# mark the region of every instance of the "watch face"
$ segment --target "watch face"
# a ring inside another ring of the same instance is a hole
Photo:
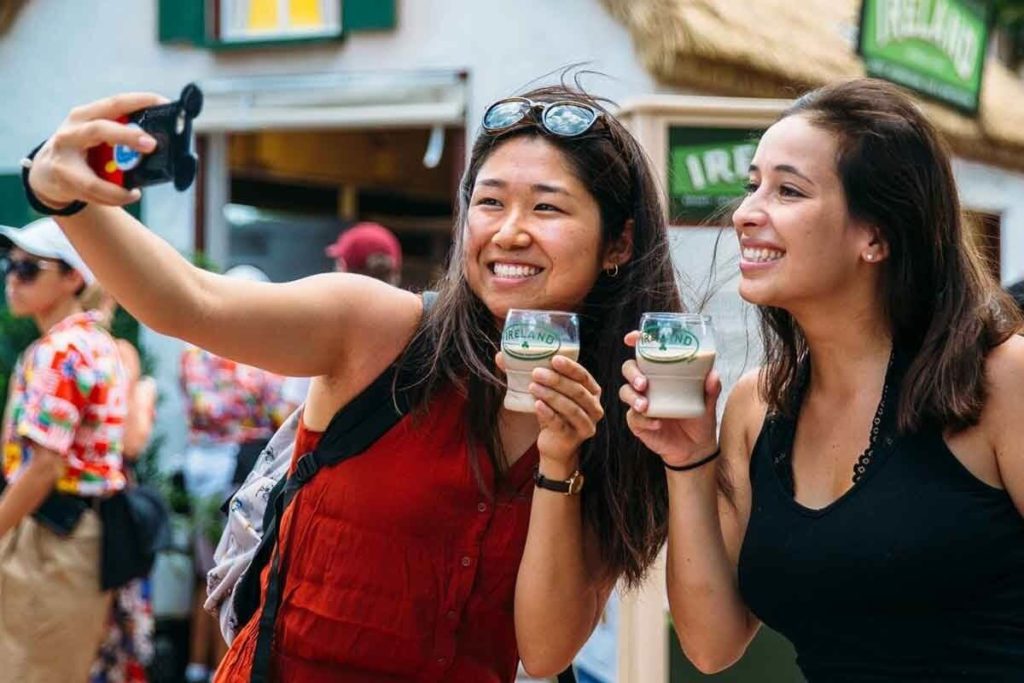
[[[571,495],[576,495],[582,490],[584,482],[584,476],[578,473],[570,479],[568,494]]]

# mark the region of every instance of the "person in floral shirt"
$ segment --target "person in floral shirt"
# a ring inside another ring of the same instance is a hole
[[[144,683],[148,680],[146,668],[154,659],[154,644],[155,622],[152,607],[150,578],[146,577],[134,580],[115,590],[108,618],[107,634],[92,665],[88,683]],[[130,486],[135,483],[133,466],[143,454],[151,436],[156,414],[157,388],[155,380],[143,374],[141,358],[135,346],[126,339],[115,337],[114,341],[128,384],[128,399],[123,444],[125,471]],[[79,299],[85,309],[99,311],[104,328],[111,332],[118,303],[97,283],[92,283]]]
[[[6,248],[3,263],[7,304],[14,315],[32,318],[43,336],[25,350],[13,371],[2,433],[2,472],[5,489],[0,498],[0,681],[84,681],[104,633],[111,594],[100,590],[101,523],[97,511],[99,499],[121,490],[127,485],[121,461],[128,386],[113,340],[100,323],[99,314],[84,312],[77,297],[94,278],[53,220],[44,218],[20,229],[0,228],[0,248]]]
[[[220,357],[190,344],[184,350],[180,361],[182,387],[186,397],[188,413],[189,442],[196,444],[236,444],[256,440],[267,440],[295,407],[282,399],[282,388],[285,378],[263,370]]]
[[[188,414],[188,445],[185,455],[184,471],[186,487],[190,495],[195,529],[194,560],[198,578],[191,632],[190,662],[185,676],[189,683],[206,681],[226,649],[215,619],[202,608],[206,598],[206,575],[214,565],[213,551],[223,529],[225,519],[221,509],[234,484],[243,481],[254,461],[245,455],[256,455],[298,404],[286,398],[283,391],[285,377],[221,357],[189,344],[181,354],[180,377]],[[225,275],[252,281],[268,281],[267,275],[255,267],[244,265],[229,269]]]

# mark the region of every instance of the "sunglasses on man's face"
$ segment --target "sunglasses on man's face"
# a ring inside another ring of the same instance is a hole
[[[4,257],[0,261],[0,269],[5,277],[9,276],[13,274],[19,282],[27,284],[30,283],[36,279],[42,270],[59,270],[61,265],[55,262],[30,259],[15,259]]]
[[[563,137],[572,137],[580,135],[589,130],[603,113],[587,104],[570,101],[559,101],[547,103],[538,103],[523,97],[514,97],[494,102],[486,111],[483,118],[483,127],[487,132],[493,133],[508,129],[531,117],[549,133]]]

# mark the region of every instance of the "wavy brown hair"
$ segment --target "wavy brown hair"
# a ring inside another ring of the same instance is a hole
[[[932,427],[960,430],[977,423],[986,398],[984,374],[986,354],[1018,330],[1021,322],[1013,303],[988,272],[965,224],[947,147],[917,106],[896,87],[876,79],[858,79],[813,90],[796,101],[780,118],[798,115],[835,135],[839,143],[836,164],[851,218],[876,226],[889,248],[890,256],[883,264],[882,293],[895,348],[906,365],[897,410],[898,429],[904,433]],[[766,362],[760,376],[760,389],[771,409],[791,416],[796,411],[798,378],[807,359],[807,344],[802,332],[788,311],[772,307],[759,307]]]
[[[499,413],[505,391],[505,380],[497,374],[494,359],[500,344],[500,330],[491,312],[469,287],[464,268],[465,231],[470,198],[480,168],[496,149],[511,139],[540,136],[561,151],[577,178],[590,192],[600,208],[602,246],[620,237],[628,220],[633,220],[633,255],[614,277],[602,273],[579,309],[582,363],[602,387],[601,402],[605,415],[597,427],[596,435],[581,446],[581,468],[587,479],[581,498],[584,522],[598,542],[604,569],[611,575],[622,575],[632,584],[639,582],[667,536],[667,488],[662,463],[631,434],[625,422],[626,407],[617,399],[622,364],[631,354],[622,337],[637,326],[644,311],[679,311],[681,305],[670,257],[664,215],[654,177],[641,146],[604,107],[604,102],[576,87],[564,85],[534,89],[522,95],[538,103],[565,100],[586,103],[603,113],[588,132],[570,139],[551,135],[530,119],[497,134],[479,133],[459,189],[457,225],[446,274],[437,285],[438,298],[403,358],[403,367],[412,369],[411,395],[413,406],[423,411],[443,387],[454,385],[467,397],[466,418],[471,441],[483,446],[497,472],[506,470],[499,430]]]

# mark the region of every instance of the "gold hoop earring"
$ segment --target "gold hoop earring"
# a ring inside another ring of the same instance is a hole
[[[604,272],[608,277],[613,278],[617,277],[620,269],[619,264],[615,264],[610,268],[606,268]]]

